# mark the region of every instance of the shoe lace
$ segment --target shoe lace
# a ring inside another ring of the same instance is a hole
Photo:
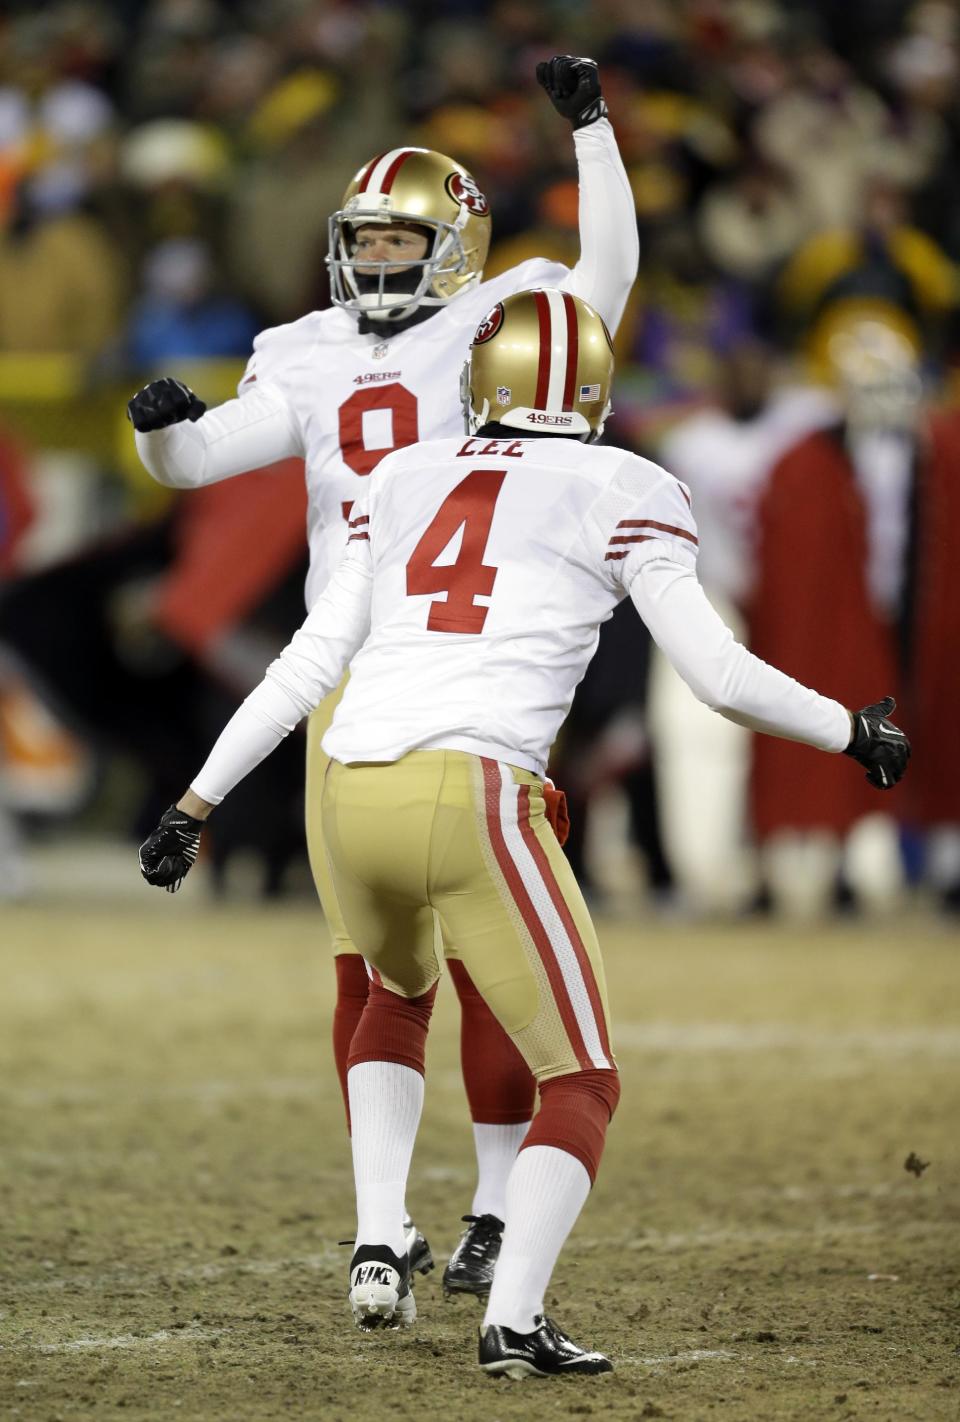
[[[472,1255],[479,1260],[483,1260],[493,1244],[500,1241],[504,1226],[498,1218],[488,1213],[481,1216],[466,1215],[461,1217],[463,1222],[468,1224],[472,1227],[466,1232],[463,1245],[464,1252]]]

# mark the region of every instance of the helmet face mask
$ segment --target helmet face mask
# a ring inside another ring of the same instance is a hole
[[[331,275],[331,296],[334,304],[385,320],[400,319],[422,306],[444,306],[450,298],[430,293],[437,278],[460,275],[467,265],[460,234],[451,223],[429,222],[422,217],[395,214],[385,221],[382,215],[360,210],[349,212],[340,210],[329,219],[330,253],[337,252],[336,258],[327,260]],[[356,258],[354,234],[359,228],[372,225],[407,227],[413,225],[432,228],[432,243],[425,257],[413,260],[388,259],[380,262]],[[408,278],[401,286],[390,279],[397,277]],[[372,290],[363,278],[375,278]]]
[[[599,438],[611,409],[610,396],[614,363],[609,334],[601,317],[583,300],[561,291],[543,290],[517,293],[498,304],[479,326],[461,374],[460,390],[466,433],[475,434],[487,424],[496,423],[519,433],[562,436],[589,443]]]
[[[425,149],[398,149],[376,158],[359,171],[346,191],[342,207],[329,218],[328,266],[333,304],[384,322],[403,319],[421,307],[440,307],[480,281],[490,239],[489,206],[469,173],[444,155]],[[360,227],[390,226],[425,229],[430,235],[427,254],[413,261],[357,261],[354,235]]]

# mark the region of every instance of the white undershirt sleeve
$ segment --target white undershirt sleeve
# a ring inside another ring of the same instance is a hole
[[[727,718],[751,730],[802,742],[829,752],[844,751],[851,737],[850,714],[841,704],[810,689],[759,658],[742,646],[708,601],[693,569],[667,557],[647,557],[630,583],[629,594],[655,641],[698,699]]]
[[[612,333],[617,329],[638,270],[639,246],[634,199],[609,120],[602,118],[573,133],[579,173],[579,225],[581,252],[579,260],[561,287],[584,299],[600,313]]]
[[[262,683],[249,695],[222,732],[204,766],[189,788],[208,803],[216,806],[242,778],[255,768],[316,705],[339,684],[353,656],[364,642],[369,631],[372,579],[368,541],[345,555],[331,581],[288,646],[268,668]]]
[[[242,396],[209,410],[197,422],[183,421],[160,430],[135,434],[137,450],[142,462],[155,480],[169,487],[185,489],[197,488],[304,453],[303,445],[294,415],[279,389],[264,382]]]

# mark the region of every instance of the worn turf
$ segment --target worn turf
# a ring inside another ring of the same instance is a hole
[[[332,983],[321,918],[307,906],[212,909],[193,885],[176,901],[154,894],[139,908],[59,905],[2,909],[0,1003],[0,1418],[251,1419],[538,1421],[585,1416],[750,1422],[838,1419],[935,1422],[960,1416],[957,1286],[960,1275],[960,941],[941,925],[918,918],[884,930],[847,927],[817,933],[601,923],[624,1091],[599,1182],[557,1268],[548,1307],[575,1339],[610,1353],[617,1372],[599,1380],[515,1384],[484,1379],[475,1368],[476,1308],[442,1302],[438,1272],[416,1285],[420,1316],[414,1330],[363,1337],[352,1326],[345,1298],[346,1238],[353,1226],[349,1159],[327,1043]],[[456,1060],[457,1015],[452,992],[442,992],[430,1047],[427,1102],[408,1200],[439,1258],[450,1251],[470,1202],[473,1152]]]

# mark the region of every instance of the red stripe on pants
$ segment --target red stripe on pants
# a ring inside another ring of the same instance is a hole
[[[611,1054],[601,996],[590,959],[543,847],[537,838],[529,820],[529,787],[525,785],[520,788],[518,817],[521,833],[542,878],[559,917],[568,936],[578,962],[593,1012],[603,1053],[610,1060]]]
[[[551,944],[548,933],[537,913],[504,838],[500,817],[500,801],[501,781],[498,762],[481,757],[484,779],[487,828],[495,856],[545,969],[555,1002],[575,1056],[583,1069],[592,1069],[593,1063],[587,1052],[563,975],[562,969]]]

